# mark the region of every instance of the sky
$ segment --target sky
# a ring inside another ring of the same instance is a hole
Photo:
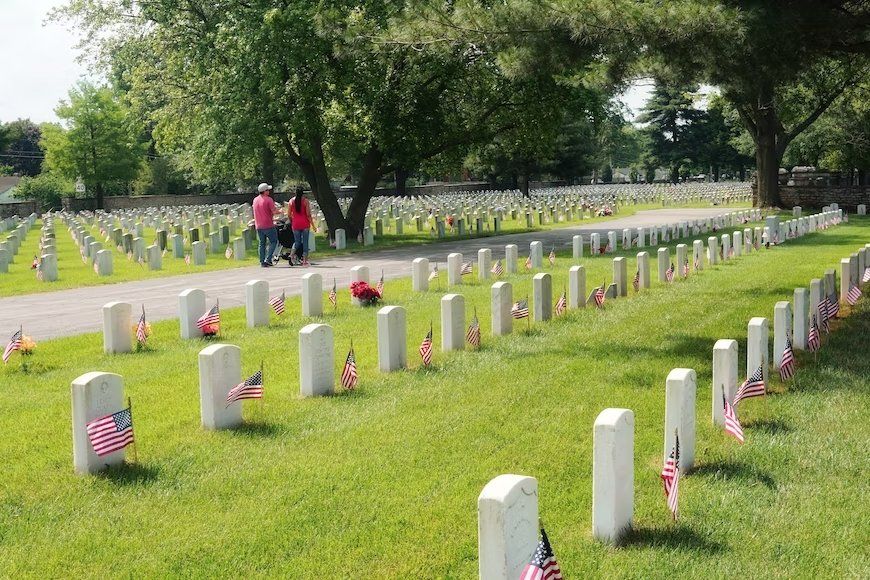
[[[57,23],[46,23],[47,14],[54,8],[65,4],[67,0],[0,0],[0,54],[2,58],[0,89],[0,122],[7,122],[19,118],[28,118],[37,123],[58,121],[54,111],[60,100],[66,98],[69,89],[78,80],[87,74],[86,68],[75,61],[80,52],[75,47],[78,36],[65,26]],[[651,90],[650,81],[641,81],[632,85],[621,99],[636,116]]]
[[[85,68],[75,62],[78,52],[74,47],[77,41],[76,35],[57,23],[43,24],[50,10],[65,3],[65,0],[0,0],[0,75],[0,121],[6,122],[19,118],[29,118],[35,122],[57,121],[54,109],[60,100],[65,98],[70,87],[80,78],[86,75]]]

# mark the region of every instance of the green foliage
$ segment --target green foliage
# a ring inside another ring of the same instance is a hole
[[[57,106],[56,113],[66,127],[48,124],[43,127],[43,137],[40,143],[46,154],[45,162],[47,168],[71,180],[80,178],[90,190],[96,193],[98,207],[102,207],[102,197],[107,187],[123,185],[133,180],[139,170],[142,159],[143,149],[138,141],[138,132],[133,128],[125,108],[108,88],[98,87],[86,82],[81,82],[69,92],[69,101]]]
[[[16,187],[15,197],[22,199],[35,200],[39,202],[41,208],[45,210],[53,209],[58,211],[61,207],[61,198],[75,195],[74,182],[58,173],[53,171],[45,171],[34,177],[23,177]]]
[[[42,150],[39,144],[41,132],[39,127],[28,119],[19,119],[3,126],[0,131],[5,134],[6,145],[3,144],[4,138],[0,136],[0,154],[6,154],[5,158],[0,156],[0,161],[10,164],[13,173],[17,173],[23,176],[35,176],[40,172],[42,161]]]

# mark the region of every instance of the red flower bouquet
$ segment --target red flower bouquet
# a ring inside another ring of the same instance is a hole
[[[366,305],[376,305],[381,297],[375,288],[373,288],[367,283],[362,281],[352,282],[350,287],[351,293],[354,298]]]

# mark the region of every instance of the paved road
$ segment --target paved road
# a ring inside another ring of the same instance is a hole
[[[583,226],[576,226],[541,232],[525,233],[383,250],[326,259],[308,268],[290,268],[286,266],[264,269],[257,266],[67,290],[0,299],[0,331],[17,328],[21,323],[28,334],[39,340],[102,330],[100,310],[104,304],[114,301],[126,301],[134,304],[134,312],[143,303],[151,321],[177,317],[177,295],[186,288],[201,288],[207,292],[209,303],[217,296],[223,308],[244,305],[244,284],[253,279],[268,280],[274,294],[275,288],[284,288],[288,296],[301,293],[301,276],[307,272],[319,272],[323,277],[325,290],[330,287],[333,277],[341,289],[349,285],[349,269],[356,265],[368,265],[375,282],[382,269],[386,279],[410,276],[410,260],[416,257],[425,257],[443,264],[448,253],[461,252],[475,258],[478,249],[489,247],[494,249],[494,259],[502,257],[504,244],[513,243],[519,245],[521,256],[530,241],[541,240],[545,246],[570,247],[572,236],[582,232],[585,239],[590,233],[665,224],[683,220],[709,217],[741,209],[732,207],[715,207],[700,209],[681,208],[643,211],[634,215]]]

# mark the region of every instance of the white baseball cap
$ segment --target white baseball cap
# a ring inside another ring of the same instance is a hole
[[[273,186],[264,182],[264,183],[259,184],[258,188],[258,192],[261,193],[268,190],[272,190]]]

